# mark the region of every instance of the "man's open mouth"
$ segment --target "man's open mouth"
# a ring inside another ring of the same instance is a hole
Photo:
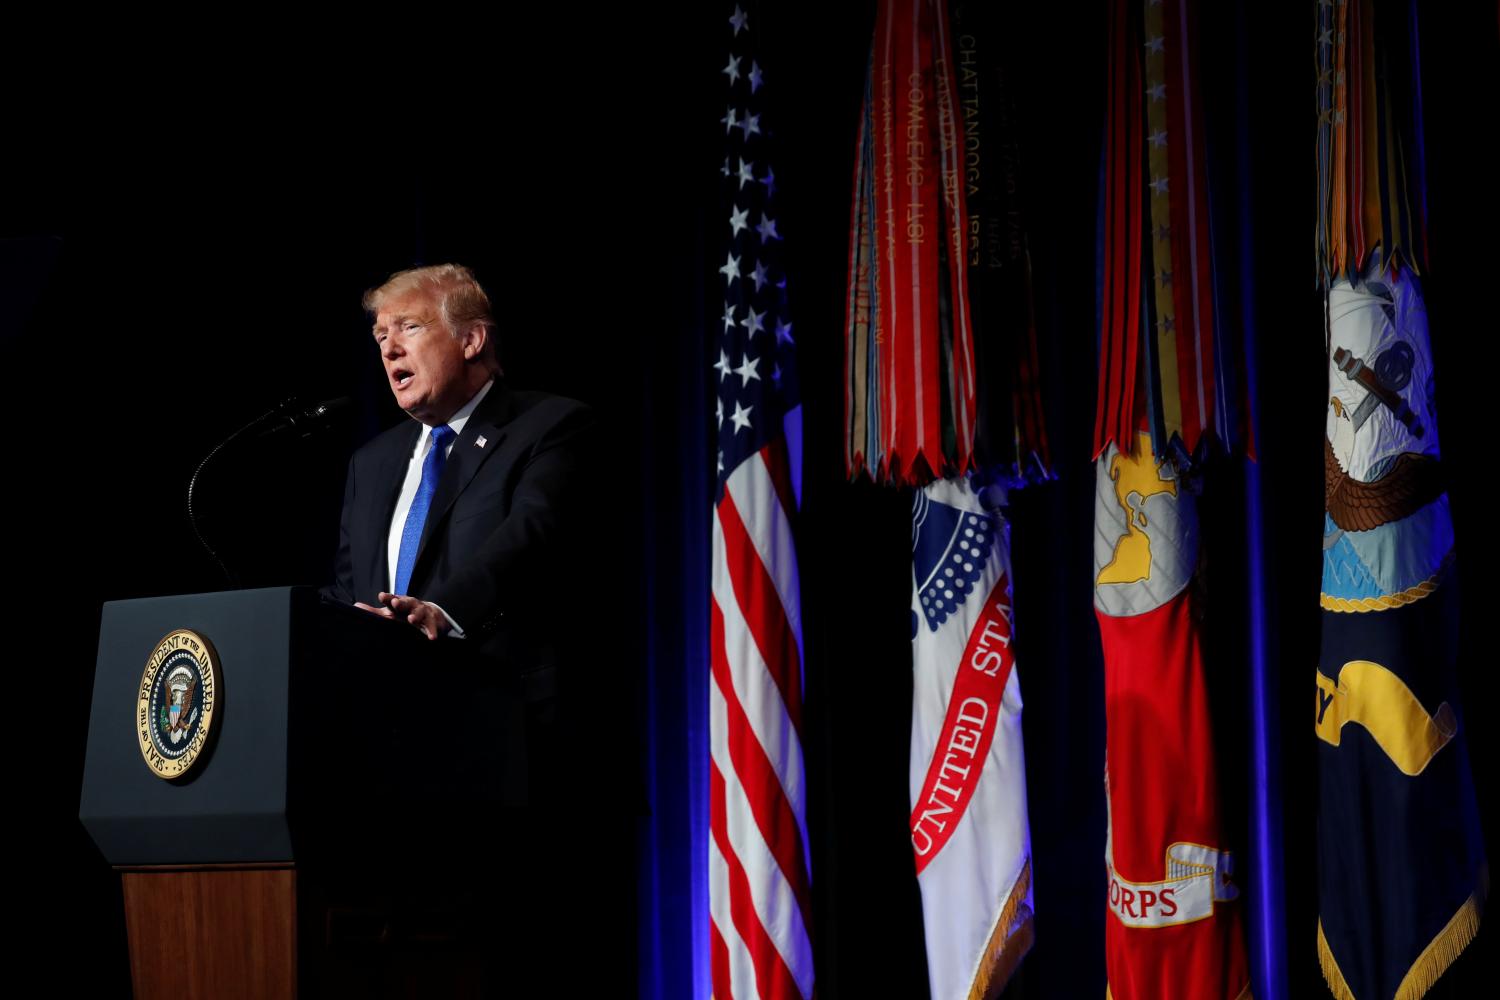
[[[396,369],[391,374],[392,380],[397,387],[405,386],[413,377],[413,373],[404,369]]]

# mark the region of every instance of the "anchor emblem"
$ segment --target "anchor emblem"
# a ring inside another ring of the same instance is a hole
[[[1353,412],[1351,420],[1355,434],[1381,404],[1385,405],[1413,436],[1420,438],[1425,434],[1420,420],[1399,393],[1410,381],[1415,361],[1415,351],[1405,341],[1398,341],[1378,356],[1372,366],[1342,347],[1334,351],[1334,363],[1347,378],[1365,387],[1370,393]]]

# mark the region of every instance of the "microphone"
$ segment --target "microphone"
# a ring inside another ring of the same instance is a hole
[[[289,400],[264,417],[265,425],[256,430],[254,437],[261,439],[293,433],[302,438],[307,438],[331,425],[340,415],[352,405],[351,398],[344,396],[302,407],[296,399]]]
[[[345,410],[351,406],[350,397],[340,397],[303,408],[295,397],[284,401],[237,430],[213,448],[199,463],[192,475],[187,489],[187,511],[189,522],[199,543],[221,569],[231,588],[238,586],[238,581],[203,532],[195,499],[196,489],[204,471],[214,458],[239,439],[260,440],[295,432],[305,439],[326,428]]]

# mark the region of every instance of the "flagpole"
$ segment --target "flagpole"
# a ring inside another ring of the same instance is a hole
[[[1254,995],[1262,1000],[1283,1000],[1289,995],[1285,928],[1283,814],[1279,678],[1268,662],[1268,593],[1266,585],[1264,532],[1265,520],[1260,462],[1246,461],[1245,506],[1251,729],[1250,878],[1253,886],[1248,898],[1250,969]],[[1254,246],[1255,218],[1251,197],[1252,183],[1238,184],[1237,215],[1241,326],[1250,441],[1260,442],[1256,300],[1251,290],[1260,287],[1256,279]],[[1249,130],[1250,113],[1247,75],[1241,71],[1235,91],[1236,121],[1242,124],[1235,131],[1236,161],[1249,169],[1253,161]],[[1236,56],[1239,67],[1249,66],[1247,15],[1244,4],[1236,7]]]

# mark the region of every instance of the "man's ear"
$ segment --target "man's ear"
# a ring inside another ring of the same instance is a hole
[[[476,323],[471,325],[461,338],[465,360],[471,360],[483,356],[489,337],[487,327],[481,323]]]

